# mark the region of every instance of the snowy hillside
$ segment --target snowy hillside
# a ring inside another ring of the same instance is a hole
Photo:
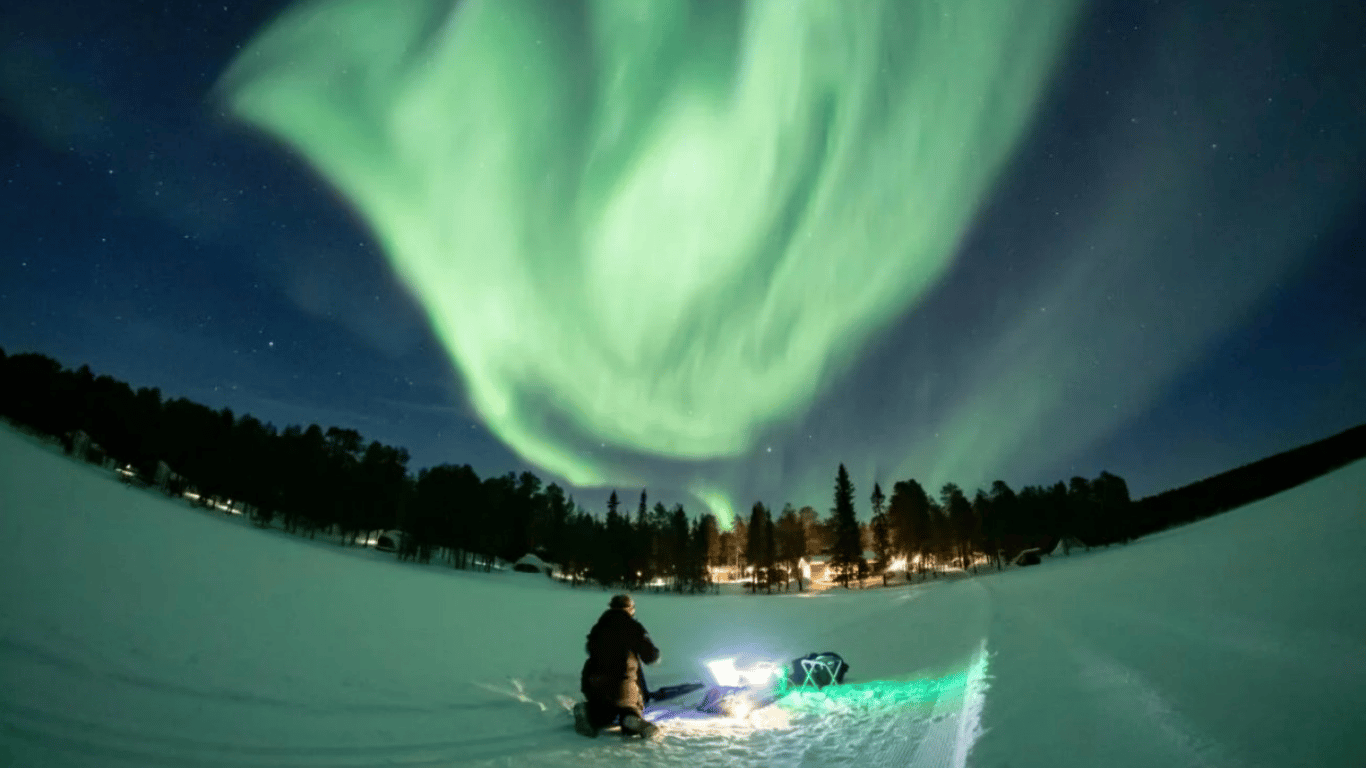
[[[786,660],[810,651],[836,650],[852,664],[845,687],[792,695],[744,720],[671,719],[662,744],[575,735],[564,704],[576,695],[584,635],[605,605],[608,592],[566,589],[529,574],[478,575],[394,562],[387,557],[266,532],[119,484],[101,470],[76,464],[23,436],[0,429],[0,714],[0,766],[707,766],[740,765],[1213,766],[1366,765],[1366,463],[1360,463],[1265,502],[1121,548],[1048,561],[1043,566],[924,586],[771,597],[638,595],[638,615],[663,651],[663,662],[647,672],[654,686],[702,678],[701,661],[739,651]]]

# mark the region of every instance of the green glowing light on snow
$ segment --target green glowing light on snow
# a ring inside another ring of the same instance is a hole
[[[779,701],[783,706],[794,709],[820,708],[832,703],[848,708],[876,711],[880,709],[934,703],[943,699],[961,697],[966,690],[968,678],[966,671],[937,678],[897,681],[858,682],[804,690],[796,689]]]
[[[957,736],[953,743],[953,760],[945,764],[966,765],[966,756],[981,733],[980,720],[987,690],[988,655],[984,639],[972,658],[966,661],[961,670],[937,677],[845,683],[822,688],[793,690],[777,700],[777,705],[794,716],[829,713],[882,715],[895,713],[898,718],[909,715],[918,720],[929,723],[951,716]]]
[[[281,137],[310,160],[357,207],[424,308],[490,428],[526,459],[581,486],[620,481],[627,472],[583,447],[690,460],[742,455],[765,428],[799,413],[873,332],[912,305],[948,267],[959,241],[1022,133],[1072,17],[1075,2],[742,2],[455,0],[322,0],[286,13],[249,46],[223,79],[223,92],[234,114]]]

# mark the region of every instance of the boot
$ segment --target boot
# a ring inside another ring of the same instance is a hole
[[[646,739],[654,739],[659,735],[660,731],[659,727],[641,718],[634,715],[626,715],[621,719],[622,729],[636,734]]]
[[[598,735],[598,729],[593,726],[589,717],[585,702],[579,702],[574,705],[572,711],[574,716],[576,732],[587,737],[594,738]]]

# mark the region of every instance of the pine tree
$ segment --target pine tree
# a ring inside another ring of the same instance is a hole
[[[1092,484],[1098,504],[1098,512],[1107,534],[1106,544],[1118,541],[1127,543],[1136,537],[1136,523],[1127,484],[1122,478],[1103,470],[1100,475]]]
[[[1103,538],[1097,524],[1098,504],[1091,484],[1084,477],[1074,476],[1070,480],[1067,488],[1063,519],[1060,534],[1066,542],[1067,537],[1074,537],[1087,543],[1100,543]]]
[[[880,487],[880,483],[875,482],[874,489],[870,497],[870,500],[874,516],[882,514],[883,510],[883,506],[886,498]]]
[[[1016,495],[1004,481],[998,480],[993,482],[990,493],[991,505],[991,514],[986,529],[986,536],[989,542],[990,554],[1000,571],[1003,567],[1002,550],[1006,549],[1008,540],[1018,527]]]
[[[925,556],[929,551],[931,539],[930,501],[922,486],[914,479],[895,482],[888,515],[894,541],[893,548],[907,559],[907,579],[909,580],[913,564],[916,571],[923,571]]]
[[[647,523],[647,527],[649,531],[649,560],[652,572],[662,575],[669,572],[672,555],[669,550],[669,543],[667,539],[667,533],[670,523],[669,511],[662,502],[656,502],[650,511]]]
[[[653,556],[654,533],[649,525],[646,489],[642,489],[636,517],[630,533],[630,551],[628,571],[632,581],[639,587],[651,581],[659,574]]]
[[[705,523],[706,515],[693,521],[688,538],[688,555],[684,581],[689,593],[695,593],[704,589],[707,581],[706,576],[706,562],[707,540],[705,529]]]
[[[545,490],[547,521],[547,535],[546,550],[548,559],[554,563],[563,563],[563,556],[568,528],[570,508],[563,489],[556,484],[552,483]]]
[[[732,578],[742,577],[745,558],[745,551],[748,540],[748,527],[743,516],[735,515],[731,521],[731,530],[727,531],[724,538],[722,556],[724,563],[728,569],[733,569]]]
[[[803,579],[801,571],[801,561],[807,554],[804,528],[796,511],[790,503],[785,505],[784,509],[775,523],[775,561],[787,574],[783,588],[787,589],[788,580],[795,578],[799,591],[803,590]]]
[[[756,502],[752,508],[747,530],[747,537],[745,547],[745,558],[752,571],[751,592],[757,592],[761,578],[767,583],[767,574],[764,561],[768,546],[767,540],[770,527],[769,512],[762,502]]]
[[[873,515],[870,523],[872,547],[876,555],[874,570],[882,575],[884,587],[887,582],[887,568],[889,563],[891,550],[890,537],[890,528],[888,518],[882,509],[886,498],[877,482],[870,498],[873,510]]]
[[[674,590],[681,593],[686,583],[689,567],[690,546],[690,532],[688,519],[684,506],[678,502],[670,513],[670,522],[668,537],[673,556],[671,572],[673,577]]]
[[[854,506],[855,490],[844,465],[840,464],[838,469],[834,493],[834,505],[831,516],[830,525],[834,534],[834,549],[830,563],[837,573],[841,583],[848,589],[850,579],[855,573],[862,555],[862,548],[860,530]]]
[[[763,535],[762,564],[765,575],[765,587],[770,594],[776,577],[776,536],[775,525],[770,512],[765,507],[763,518],[764,535]]]
[[[594,578],[600,583],[606,585],[624,585],[628,579],[628,566],[630,529],[629,520],[618,513],[620,503],[617,493],[613,489],[607,502],[608,512],[605,520],[603,535],[596,538],[595,545],[596,553],[593,566]]]
[[[960,487],[953,483],[947,483],[941,490],[941,502],[946,519],[944,546],[946,550],[959,559],[961,567],[967,568],[971,544],[973,521],[971,504],[963,493]]]
[[[706,512],[699,520],[701,541],[700,542],[701,553],[700,560],[699,589],[704,589],[712,583],[712,567],[720,562],[721,554],[721,535],[715,515]]]

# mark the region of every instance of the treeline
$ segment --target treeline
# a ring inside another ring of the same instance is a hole
[[[754,504],[748,522],[737,521],[736,534],[747,542],[745,560],[754,570],[754,589],[785,588],[802,557],[822,554],[835,582],[845,585],[880,576],[885,584],[897,572],[909,580],[950,567],[967,569],[986,564],[999,568],[1022,552],[1032,549],[1050,550],[1061,541],[1065,545],[1099,546],[1130,541],[1136,534],[1127,484],[1122,478],[1104,471],[1094,480],[1078,477],[1049,486],[1026,486],[1017,493],[1002,481],[995,481],[989,490],[979,489],[970,497],[955,483],[944,484],[934,498],[914,478],[894,482],[890,499],[876,482],[869,498],[871,521],[859,524],[855,488],[843,464],[837,470],[830,516],[820,521],[809,506],[796,513],[789,504],[775,521],[763,503]]]
[[[734,548],[733,533],[720,531],[714,514],[691,518],[681,503],[669,508],[658,502],[650,506],[647,492],[642,489],[636,511],[624,510],[615,490],[609,495],[605,517],[588,512],[555,483],[542,487],[541,479],[529,472],[496,476],[481,481],[471,466],[445,464],[419,471],[415,483],[415,502],[398,523],[405,534],[399,556],[428,562],[437,557],[461,568],[489,567],[492,557],[510,561],[531,552],[554,564],[575,585],[586,582],[636,589],[652,586],[661,590],[700,592],[712,585],[710,568]]]
[[[413,499],[406,466],[409,457],[406,450],[364,440],[358,431],[347,429],[291,426],[281,430],[248,414],[237,416],[228,408],[216,411],[184,398],[164,400],[158,388],[134,388],[109,376],[93,374],[87,365],[73,371],[40,354],[18,354],[6,357],[0,349],[0,412],[15,422],[63,440],[67,449],[91,461],[121,467],[128,480],[144,485],[155,483],[174,496],[190,489],[202,504],[215,506],[230,503],[249,512],[259,524],[268,525],[278,518],[287,531],[311,534],[332,529],[351,542],[366,532],[392,527]]]
[[[614,491],[605,518],[590,514],[555,484],[544,486],[532,472],[480,478],[470,466],[442,465],[410,473],[407,450],[366,440],[356,430],[314,425],[277,428],[250,415],[216,410],[183,398],[164,400],[158,388],[136,388],[106,375],[97,376],[86,366],[71,371],[47,356],[30,353],[8,356],[0,348],[0,414],[15,423],[62,440],[67,450],[91,461],[120,469],[128,482],[155,486],[176,497],[188,491],[203,506],[242,509],[263,527],[278,522],[286,531],[311,536],[328,531],[350,545],[375,531],[403,530],[398,556],[425,562],[440,558],[460,568],[491,568],[497,560],[513,561],[530,552],[559,565],[572,580],[627,586],[658,584],[680,591],[704,589],[709,582],[709,566],[734,548],[734,534],[722,534],[713,515],[692,519],[682,505],[649,507],[643,490],[635,517],[621,511]]]
[[[1327,473],[1366,456],[1366,425],[1360,425],[1330,437],[1280,453],[1188,485],[1144,498],[1138,502],[1136,512],[1140,533],[1146,534],[1211,516],[1274,495]]]
[[[1001,566],[1029,550],[1109,545],[1222,511],[1285,489],[1366,455],[1366,426],[1134,503],[1124,479],[1109,473],[1015,491],[1002,480],[970,494],[950,482],[933,495],[915,479],[893,481],[889,497],[877,482],[868,498],[871,520],[859,523],[855,489],[843,464],[837,470],[829,513],[786,505],[776,516],[760,501],[723,532],[712,514],[690,515],[682,504],[650,503],[644,489],[633,511],[612,490],[603,514],[588,511],[556,484],[545,485],[530,471],[482,478],[468,465],[447,464],[411,472],[407,450],[367,440],[352,429],[274,425],[183,399],[164,400],[157,388],[136,388],[83,367],[73,371],[40,354],[8,355],[0,348],[0,416],[64,441],[68,450],[92,461],[119,467],[128,479],[178,496],[186,492],[204,505],[241,508],[259,524],[311,536],[324,531],[351,545],[378,531],[401,530],[399,557],[423,562],[444,561],[461,568],[485,568],[532,553],[554,564],[574,583],[695,592],[710,589],[717,578],[747,578],[755,591],[805,587],[803,567],[825,567],[844,586],[870,578],[921,578],[947,567]]]

